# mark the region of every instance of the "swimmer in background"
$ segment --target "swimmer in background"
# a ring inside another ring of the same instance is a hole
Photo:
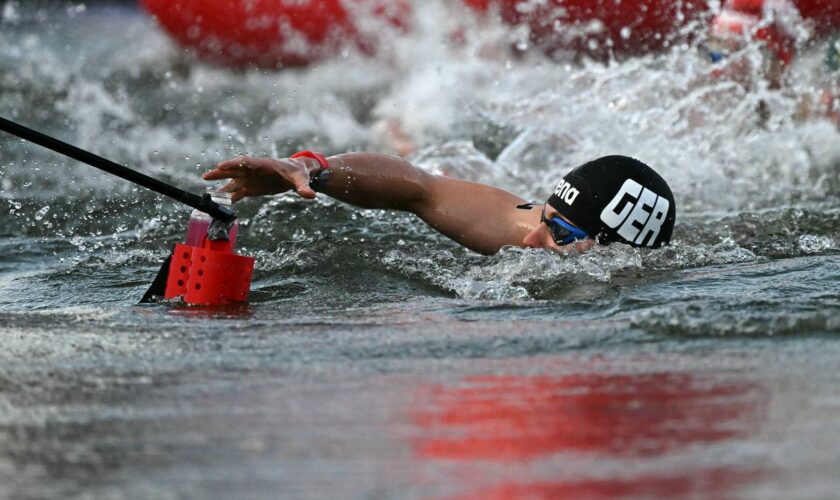
[[[328,158],[308,150],[286,159],[260,158],[243,156],[222,162],[202,176],[206,180],[230,179],[222,190],[231,193],[234,202],[246,197],[278,194],[293,190],[301,197],[311,199],[319,192],[343,202],[367,209],[401,210],[413,213],[437,231],[465,247],[486,255],[494,254],[506,246],[547,249],[560,253],[588,250],[597,244],[623,243],[636,247],[657,248],[670,242],[675,220],[676,207],[669,185],[652,169],[640,161],[622,156],[606,156],[581,165],[565,175],[546,202],[536,204],[496,187],[429,173],[398,157],[373,153],[347,153]]]
[[[714,69],[704,78],[714,82],[722,78],[737,82],[747,89],[756,90],[755,76],[763,79],[770,89],[778,90],[792,87],[792,66],[801,55],[825,42],[826,46],[821,83],[797,96],[798,103],[794,115],[795,120],[803,122],[817,118],[825,118],[840,127],[840,109],[837,98],[840,88],[837,76],[837,32],[832,36],[837,30],[837,7],[829,5],[824,6],[833,10],[828,17],[816,18],[813,5],[805,11],[811,18],[805,18],[800,12],[796,2],[789,0],[728,0],[716,17],[712,21],[704,49],[715,65]],[[742,50],[751,43],[758,43],[762,49],[758,68]],[[767,122],[769,115],[766,101],[760,99],[758,109],[761,125]]]

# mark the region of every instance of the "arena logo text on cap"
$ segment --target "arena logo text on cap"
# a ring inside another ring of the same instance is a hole
[[[563,200],[567,205],[573,205],[580,193],[578,189],[572,186],[573,185],[564,179],[563,179],[558,185],[554,192],[554,196],[558,198]]]
[[[612,200],[603,210],[600,215],[601,220],[612,229],[619,228],[616,233],[626,240],[641,246],[652,246],[657,238],[668,213],[670,206],[668,199],[655,193],[632,179],[627,179]]]

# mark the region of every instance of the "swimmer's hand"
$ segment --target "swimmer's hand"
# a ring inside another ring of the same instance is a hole
[[[309,199],[315,198],[316,192],[309,186],[310,178],[309,171],[303,159],[287,159],[257,158],[245,156],[241,156],[220,163],[213,169],[203,174],[202,179],[207,180],[231,179],[221,190],[232,194],[232,201],[235,202],[247,196],[259,196],[277,194],[292,190],[296,191],[301,197]]]

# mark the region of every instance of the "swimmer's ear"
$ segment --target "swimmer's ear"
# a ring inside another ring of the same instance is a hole
[[[525,204],[521,204],[516,206],[517,209],[526,210],[530,210],[539,203],[527,203]]]

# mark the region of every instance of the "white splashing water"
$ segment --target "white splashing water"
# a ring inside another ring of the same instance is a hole
[[[447,2],[433,1],[416,5],[417,21],[410,35],[394,37],[375,59],[352,53],[302,70],[239,73],[194,63],[179,74],[178,50],[164,38],[150,20],[134,15],[120,20],[130,41],[99,52],[76,52],[76,58],[64,56],[46,36],[22,41],[5,39],[0,54],[12,58],[23,45],[30,56],[19,60],[22,81],[45,81],[59,96],[54,109],[67,115],[80,145],[196,179],[196,163],[207,165],[241,151],[262,154],[292,150],[302,143],[331,151],[380,146],[385,141],[371,121],[394,119],[415,144],[428,147],[421,158],[442,168],[433,148],[441,147],[440,156],[451,156],[450,141],[470,141],[490,126],[507,130],[497,161],[475,161],[482,153],[459,150],[465,159],[450,159],[448,170],[494,182],[530,198],[542,198],[565,171],[598,155],[617,153],[637,157],[653,165],[670,181],[682,210],[742,210],[785,204],[794,192],[797,199],[821,199],[820,178],[835,174],[834,166],[840,158],[840,144],[835,126],[818,119],[795,121],[797,105],[819,87],[812,63],[804,62],[793,72],[791,88],[772,91],[757,84],[748,90],[733,82],[704,78],[710,69],[692,47],[678,47],[669,54],[609,64],[563,65],[549,62],[537,52],[516,60],[505,45],[512,37],[499,26],[480,26],[464,12]],[[131,95],[132,84],[141,81],[143,72],[161,80],[152,95]],[[451,43],[455,30],[467,31],[465,44]],[[760,105],[770,118],[759,118]],[[152,112],[159,106],[164,119]],[[202,130],[186,128],[197,122]],[[184,156],[198,158],[185,163]]]

